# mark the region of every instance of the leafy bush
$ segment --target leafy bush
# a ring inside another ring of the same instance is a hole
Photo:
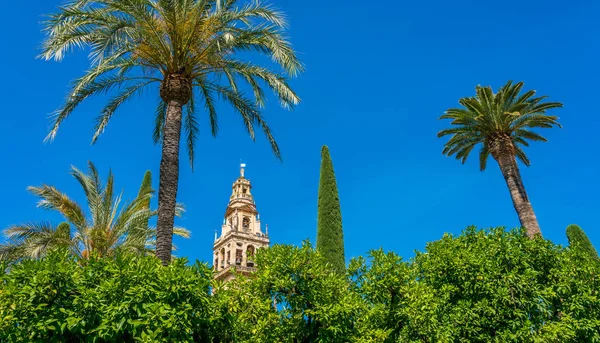
[[[193,342],[209,341],[209,308],[211,271],[206,265],[197,263],[192,266],[185,266],[186,260],[177,260],[168,267],[162,267],[157,259],[152,257],[130,256],[120,256],[116,258],[91,259],[81,266],[77,260],[64,251],[54,253],[38,261],[29,260],[15,265],[1,277],[0,303],[0,342],[131,342],[135,341],[153,342],[160,341],[183,342]]]
[[[523,230],[506,231],[502,228],[480,231],[470,228],[458,237],[446,235],[440,240],[428,244],[424,253],[420,251],[410,263],[402,262],[398,256],[377,251],[371,253],[368,266],[364,259],[354,260],[349,271],[359,292],[367,302],[367,310],[362,317],[368,319],[361,322],[363,336],[371,334],[370,342],[600,342],[600,265],[578,252],[563,248],[540,238],[528,240]]]
[[[404,261],[398,255],[377,250],[371,252],[367,258],[360,257],[352,260],[346,277],[337,274],[334,267],[326,264],[326,260],[306,244],[299,248],[279,245],[258,252],[257,262],[261,269],[251,278],[239,278],[225,289],[217,287],[214,299],[218,299],[220,317],[228,335],[220,337],[222,342],[386,342],[600,342],[600,264],[578,251],[561,247],[541,238],[529,239],[523,230],[506,231],[502,227],[483,231],[470,228],[458,236],[446,235],[440,240],[430,243],[410,261]]]
[[[374,250],[367,256],[351,260],[347,275],[341,275],[316,251],[308,243],[299,247],[280,245],[258,251],[256,260],[259,270],[251,277],[241,276],[228,284],[213,283],[211,271],[204,263],[186,267],[186,260],[177,260],[167,268],[151,257],[119,256],[112,259],[77,260],[66,253],[56,252],[39,261],[24,261],[11,267],[9,272],[0,276],[0,342],[242,342],[322,343],[327,342],[385,343],[400,342],[600,342],[600,262],[578,249],[563,248],[540,238],[530,239],[520,230],[507,231],[501,228],[486,230],[470,228],[458,236],[446,235],[440,240],[430,243],[410,261],[403,261],[397,254]]]
[[[229,332],[226,337],[222,337],[223,341],[241,342],[349,342],[353,336],[353,325],[361,303],[357,293],[352,292],[344,275],[340,275],[334,267],[326,263],[326,259],[314,250],[306,241],[301,247],[285,245],[275,245],[268,249],[259,249],[256,259],[258,270],[251,278],[239,278],[223,287],[216,286],[215,294],[221,303],[222,317],[234,318],[228,326]]]

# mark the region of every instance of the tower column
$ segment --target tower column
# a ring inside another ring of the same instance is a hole
[[[245,267],[247,266],[247,243],[244,243],[242,247],[242,266]]]

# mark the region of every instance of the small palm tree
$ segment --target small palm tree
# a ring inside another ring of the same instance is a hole
[[[73,166],[71,174],[80,184],[86,196],[89,213],[87,218],[80,205],[52,186],[31,187],[27,189],[39,198],[38,207],[59,212],[67,221],[55,227],[47,222],[16,225],[8,228],[3,232],[8,242],[0,246],[0,260],[16,261],[25,258],[38,258],[44,256],[50,250],[62,247],[67,248],[78,258],[87,258],[93,253],[100,257],[113,255],[117,250],[122,250],[142,254],[153,252],[154,245],[155,229],[148,225],[148,219],[155,215],[148,205],[153,192],[150,183],[150,174],[146,173],[138,195],[132,202],[121,205],[122,195],[115,196],[113,187],[114,179],[110,172],[106,184],[102,184],[94,165],[89,162],[89,173],[85,174]],[[182,228],[176,228],[175,233],[184,237],[189,237],[189,232]]]
[[[529,141],[535,141],[546,142],[545,138],[530,129],[543,128],[561,127],[556,116],[547,115],[546,110],[562,107],[562,103],[554,102],[544,102],[545,96],[535,97],[535,91],[531,90],[521,94],[522,82],[514,84],[510,81],[494,94],[491,87],[476,86],[476,96],[463,98],[458,101],[464,107],[449,109],[439,119],[450,119],[455,127],[440,131],[437,137],[451,136],[442,153],[449,156],[454,155],[464,163],[473,149],[477,146],[481,146],[479,153],[480,163],[480,169],[485,171],[487,160],[490,155],[497,161],[509,189],[515,209],[519,217],[521,225],[526,228],[529,238],[542,233],[536,217],[527,195],[516,160],[518,158],[525,166],[530,166],[530,161],[522,148],[529,146]]]
[[[90,48],[91,68],[80,78],[76,80],[64,106],[55,113],[52,129],[47,138],[54,138],[61,123],[88,97],[119,89],[118,93],[106,105],[97,119],[92,142],[102,133],[117,108],[127,100],[154,84],[159,85],[160,99],[155,119],[154,142],[162,142],[162,158],[160,166],[156,255],[166,264],[170,263],[171,247],[179,173],[179,153],[181,128],[184,127],[190,164],[194,161],[194,147],[199,131],[196,109],[199,100],[208,116],[213,137],[218,131],[216,103],[219,98],[230,104],[240,116],[251,138],[255,138],[255,126],[260,127],[267,137],[276,156],[280,156],[279,149],[260,111],[265,102],[264,85],[274,92],[284,107],[292,109],[300,100],[287,83],[287,77],[294,76],[302,70],[302,66],[283,33],[286,25],[283,14],[257,1],[244,4],[237,0],[76,0],[63,7],[44,24],[47,35],[41,56],[45,59],[61,60],[65,54],[75,48]],[[248,52],[255,52],[270,57],[282,71],[273,71],[244,59]],[[240,81],[244,84],[252,97],[245,96]]]

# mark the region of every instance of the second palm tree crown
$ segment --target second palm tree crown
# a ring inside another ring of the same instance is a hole
[[[547,96],[535,97],[535,90],[530,90],[521,94],[523,82],[514,83],[510,81],[495,94],[491,87],[476,86],[476,95],[472,97],[466,97],[459,100],[463,108],[453,108],[446,111],[439,119],[449,119],[454,127],[440,131],[437,137],[451,136],[443,150],[443,154],[455,157],[465,163],[469,155],[476,147],[480,146],[479,155],[480,169],[485,170],[490,155],[497,161],[508,187],[522,226],[525,227],[530,238],[541,233],[538,222],[526,192],[516,160],[516,157],[527,166],[531,164],[523,148],[529,146],[529,141],[536,141],[545,142],[546,138],[531,130],[537,128],[551,128],[555,126],[559,126],[558,117],[546,114],[546,110],[562,107],[561,103],[543,101]]]

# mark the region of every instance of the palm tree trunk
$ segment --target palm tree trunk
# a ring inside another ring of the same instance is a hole
[[[178,100],[169,100],[164,127],[162,147],[162,157],[160,166],[157,227],[156,234],[156,255],[166,267],[171,261],[172,243],[172,239],[178,186],[179,168],[179,156],[180,138],[182,115],[182,102]]]
[[[498,163],[510,192],[514,207],[518,215],[522,227],[526,229],[529,238],[533,238],[537,235],[541,235],[541,231],[536,216],[530,203],[526,192],[514,154],[506,153],[501,153],[497,154],[492,154]]]

